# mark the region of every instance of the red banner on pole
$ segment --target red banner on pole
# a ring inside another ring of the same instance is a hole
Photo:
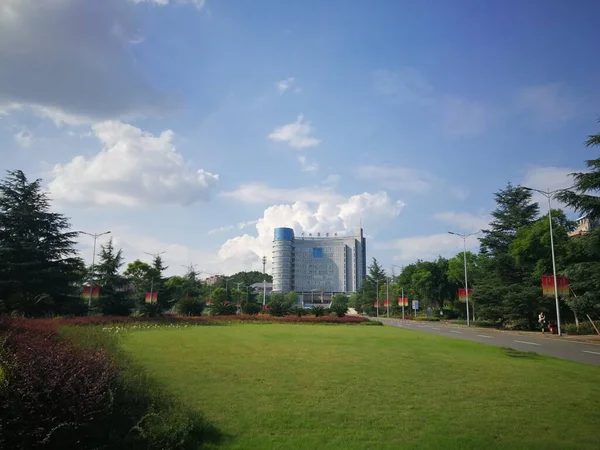
[[[408,307],[409,305],[409,299],[406,297],[398,297],[398,306],[403,306]]]
[[[374,307],[378,308],[379,306],[379,302],[374,302]]]
[[[554,275],[542,275],[542,289],[544,297],[554,297],[555,293],[554,284]],[[567,277],[563,276],[557,275],[556,280],[557,281],[558,295],[562,297],[569,297],[569,281]]]
[[[384,300],[383,305],[384,303],[384,307],[389,307],[390,305],[390,304],[389,300]]]
[[[209,305],[210,305],[214,304],[214,300],[209,298],[209,299],[206,300],[206,304]]]
[[[82,292],[82,298],[87,299],[90,297],[91,291],[91,287],[89,286],[84,286]]]
[[[465,302],[467,298],[467,289],[463,288],[459,288],[458,291],[459,302],[460,301],[461,301]],[[468,296],[471,297],[472,297],[473,291],[472,289],[468,289]]]
[[[91,291],[91,295],[93,299],[98,299],[100,296],[100,287],[98,286],[93,286]]]

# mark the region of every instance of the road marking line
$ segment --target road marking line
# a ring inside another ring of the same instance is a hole
[[[459,331],[450,330],[450,332],[460,334],[462,333]]]
[[[515,342],[521,343],[524,344],[540,346],[542,344],[531,342],[515,340]]]
[[[440,330],[440,328],[430,327],[434,330]]]
[[[582,352],[593,354],[598,355],[600,355],[600,352],[596,352],[592,351],[582,350]]]
[[[479,334],[476,336],[490,339],[493,339],[493,336],[483,335]]]

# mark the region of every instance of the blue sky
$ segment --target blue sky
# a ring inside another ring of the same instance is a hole
[[[298,231],[351,233],[362,222],[369,237],[368,255],[377,257],[386,267],[458,252],[463,244],[445,232],[451,230],[468,232],[484,228],[494,207],[493,193],[509,182],[553,189],[570,185],[568,173],[584,168],[584,160],[596,156],[582,145],[586,135],[598,131],[600,62],[595,57],[600,36],[595,19],[600,12],[599,2],[546,0],[489,2],[471,1],[319,1],[285,2],[274,0],[108,0],[100,3],[80,0],[0,0],[0,169],[23,169],[30,178],[42,177],[58,209],[71,217],[75,228],[93,232],[109,229],[129,260],[164,250],[172,274],[185,270],[180,266],[193,263],[206,272],[228,272],[259,268],[262,254],[269,256],[273,227],[290,225]],[[83,238],[79,247],[89,260],[91,243]]]

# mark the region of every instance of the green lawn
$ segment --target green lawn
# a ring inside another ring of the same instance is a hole
[[[218,448],[235,449],[395,449],[404,448],[459,449],[598,448],[600,440],[600,368],[392,327],[338,326],[275,324],[241,324],[230,326],[212,326],[130,332],[123,341],[124,348],[175,395],[202,413],[227,436]]]

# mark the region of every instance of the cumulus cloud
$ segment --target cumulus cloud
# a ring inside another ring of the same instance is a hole
[[[133,23],[131,4],[122,0],[89,1],[85,0],[1,0],[0,9],[0,107],[32,108],[41,115],[50,117],[57,122],[77,123],[156,112],[164,109],[166,99],[151,86],[135,63],[129,48],[139,35],[139,31]]]
[[[331,185],[318,188],[302,187],[304,188],[273,188],[265,184],[259,183],[242,184],[240,187],[233,191],[221,193],[222,196],[236,199],[245,203],[275,203],[279,202],[283,203],[296,202],[319,203],[335,203],[344,200],[339,194],[335,193]]]
[[[286,91],[291,88],[295,81],[295,77],[289,77],[289,78],[282,80],[278,81],[276,84],[277,90],[282,94]]]
[[[298,149],[313,147],[320,144],[320,140],[310,135],[315,131],[309,122],[305,121],[302,114],[297,117],[295,122],[276,128],[273,132],[268,135],[269,140],[283,142],[287,143],[290,147]]]
[[[260,267],[260,260],[264,254],[270,260],[274,228],[280,227],[289,227],[294,229],[297,234],[313,232],[330,233],[336,232],[353,234],[361,224],[370,233],[398,217],[405,205],[400,201],[394,201],[384,192],[358,194],[345,199],[338,203],[321,203],[317,205],[310,205],[305,202],[296,202],[292,204],[271,206],[265,210],[263,217],[259,219],[256,225],[257,235],[251,236],[247,234],[228,240],[221,248],[218,255],[220,260],[226,263],[241,264],[242,267]]]
[[[78,156],[65,165],[57,164],[52,171],[53,179],[48,186],[51,197],[61,202],[85,205],[102,205],[135,206],[147,204],[177,204],[188,205],[201,200],[207,200],[210,192],[218,180],[218,175],[202,170],[194,170],[177,151],[173,143],[174,134],[171,130],[167,130],[156,136],[128,124],[112,121],[97,124],[93,128],[94,135],[102,144],[102,150],[93,157]]]

